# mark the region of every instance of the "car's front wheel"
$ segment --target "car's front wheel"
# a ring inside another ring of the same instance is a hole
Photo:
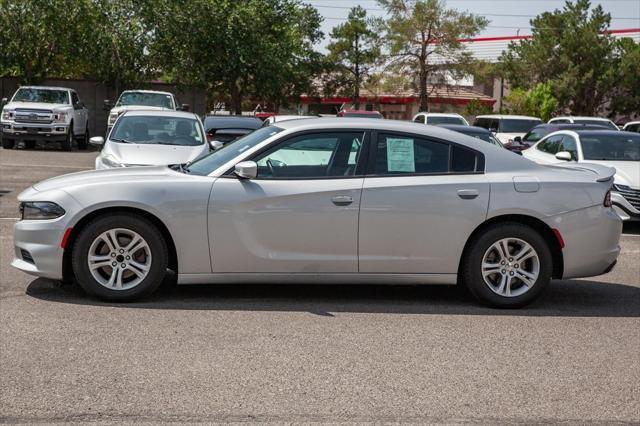
[[[168,261],[167,245],[157,227],[145,218],[135,215],[123,213],[99,217],[91,222],[81,230],[72,249],[72,267],[77,281],[84,290],[104,300],[118,302],[129,302],[150,294],[157,289],[165,277]]]
[[[506,308],[515,308],[529,304],[538,297],[549,283],[552,275],[552,257],[547,242],[536,230],[526,225],[514,222],[494,225],[488,228],[472,242],[464,260],[462,275],[463,281],[475,297],[483,303],[493,307]]]
[[[61,143],[61,146],[64,151],[71,151],[73,146],[74,137],[73,128],[73,123],[71,123],[66,137]]]

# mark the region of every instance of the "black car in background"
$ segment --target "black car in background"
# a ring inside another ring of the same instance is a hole
[[[521,138],[516,136],[513,141],[513,142],[506,144],[505,148],[518,153],[529,148],[548,134],[561,130],[610,130],[608,127],[599,125],[587,124],[552,124],[546,123],[538,125],[533,128]]]
[[[261,127],[263,123],[261,119],[251,116],[212,116],[206,116],[203,122],[208,142],[217,141],[225,145]]]
[[[435,126],[440,127],[454,131],[474,137],[486,142],[493,144],[499,147],[503,148],[502,143],[494,136],[492,132],[484,128],[476,126],[463,125],[457,124],[438,124]]]

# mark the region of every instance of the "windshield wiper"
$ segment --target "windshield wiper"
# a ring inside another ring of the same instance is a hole
[[[115,142],[124,143],[133,143],[135,142],[124,139],[119,139],[111,138],[110,140]]]

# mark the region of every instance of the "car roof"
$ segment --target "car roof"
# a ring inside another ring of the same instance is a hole
[[[492,134],[489,130],[482,127],[476,126],[472,126],[457,124],[438,124],[437,127],[445,128],[448,129],[460,132],[479,134]]]
[[[131,90],[126,90],[121,93],[131,93],[133,92],[138,93],[151,93],[156,94],[169,95],[173,96],[174,95],[170,92],[162,91],[135,89],[129,89]]]
[[[338,112],[341,113],[345,113],[345,114],[350,113],[365,114],[374,115],[378,115],[382,114],[378,111],[361,110],[351,109],[346,109]]]
[[[572,130],[572,132],[580,136],[600,135],[613,136],[617,136],[621,134],[636,134],[632,132],[624,132],[613,130]]]
[[[580,116],[579,116],[557,116],[559,117],[554,117],[549,120],[553,120],[564,119],[572,119],[591,120],[596,120],[608,122],[611,121],[610,119],[601,117]]]
[[[427,112],[420,112],[415,115],[435,116],[455,117],[463,117],[459,114],[455,113],[445,113]]]
[[[217,116],[213,115],[211,116],[206,116],[204,122],[207,129],[215,128],[219,129],[226,128],[243,128],[258,129],[264,122],[258,118],[251,116]]]
[[[493,114],[489,114],[487,115],[480,115],[475,117],[476,119],[479,118],[486,118],[507,119],[521,119],[536,120],[541,121],[541,119],[537,117],[518,115],[513,115]]]
[[[543,123],[537,125],[533,128],[531,130],[540,128],[541,129],[551,128],[561,130],[570,130],[574,129],[581,130],[579,129],[586,130],[592,130],[605,129],[610,130],[609,127],[591,124],[567,123]]]
[[[153,110],[138,109],[134,110],[128,110],[123,113],[123,115],[130,116],[148,116],[171,117],[184,118],[197,119],[198,117],[195,113],[183,111],[178,111],[166,109],[162,110]]]
[[[73,89],[64,87],[52,86],[34,86],[28,85],[30,86],[21,86],[17,89],[24,89],[22,88],[29,89],[45,89],[50,90],[48,89],[55,90],[65,90],[74,91]]]

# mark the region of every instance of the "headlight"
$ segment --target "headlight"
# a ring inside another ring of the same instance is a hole
[[[14,111],[7,110],[3,110],[2,115],[2,119],[8,120],[13,118]]]
[[[100,160],[106,167],[111,168],[115,168],[124,167],[124,165],[116,160],[116,158],[110,155],[104,155],[106,156],[102,156]]]
[[[66,112],[55,112],[53,115],[53,121],[59,123],[64,123],[66,122],[67,114]]]
[[[54,219],[62,216],[66,213],[64,209],[55,203],[51,202],[22,202],[19,206],[22,220],[31,220]]]

